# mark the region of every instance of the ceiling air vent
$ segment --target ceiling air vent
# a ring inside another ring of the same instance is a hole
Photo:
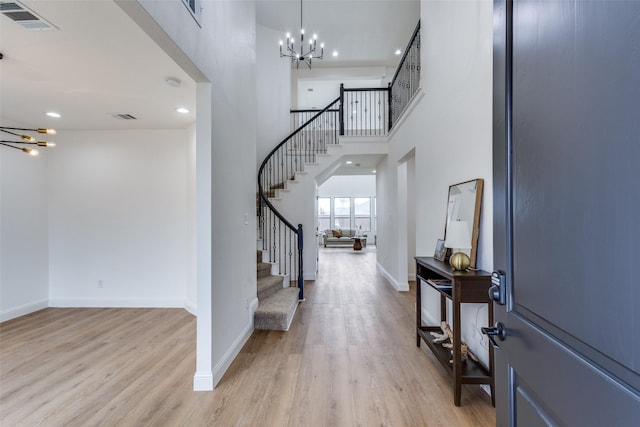
[[[130,114],[113,114],[113,117],[117,119],[126,120],[136,120],[138,119],[134,116]]]
[[[42,30],[57,29],[54,25],[48,22],[26,7],[17,1],[0,1],[0,13],[27,29],[32,30]]]

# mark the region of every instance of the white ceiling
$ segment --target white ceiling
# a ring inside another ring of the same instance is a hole
[[[85,129],[184,128],[195,121],[195,84],[113,1],[21,0],[21,3],[58,28],[47,30],[28,30],[5,16],[0,16],[0,51],[4,56],[0,63],[0,117],[4,125],[12,124],[28,127],[53,127],[59,129]],[[179,88],[168,86],[165,79],[170,76],[178,78],[182,83]],[[128,121],[112,118],[113,114],[131,114],[138,119]],[[63,116],[59,119],[51,119],[44,114],[49,111],[56,111]],[[174,109],[183,106],[192,111],[185,115],[177,113]]]
[[[302,4],[303,14],[303,25],[307,36],[314,33],[318,34],[318,42],[325,42],[325,52],[323,61],[314,61],[314,68],[386,65],[395,67],[400,59],[395,53],[396,49],[404,50],[410,39],[420,16],[420,0],[304,0]],[[259,25],[280,31],[284,34],[290,32],[295,38],[299,38],[300,22],[300,0],[256,0],[256,18]],[[330,55],[336,49],[339,54],[336,58]]]
[[[0,62],[0,124],[21,127],[53,127],[57,129],[166,129],[185,128],[195,121],[195,84],[112,0],[19,0],[22,4],[57,28],[48,30],[27,30],[5,16],[0,16],[0,52],[4,57]],[[314,67],[395,66],[399,59],[393,52],[406,46],[419,18],[419,0],[304,0],[304,18],[307,33],[315,32],[326,45],[325,59],[314,63]],[[285,32],[299,33],[300,2],[296,0],[256,0],[256,20],[259,25]],[[167,77],[175,77],[181,81],[180,87],[171,87],[166,82]],[[137,120],[114,119],[113,114],[132,114]],[[186,107],[192,111],[185,115],[175,112],[176,107]],[[63,117],[55,119],[45,115],[49,111],[59,112]],[[330,55],[333,50],[338,50],[339,56],[335,58]]]

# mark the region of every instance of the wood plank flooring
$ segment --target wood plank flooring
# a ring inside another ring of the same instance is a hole
[[[477,386],[463,386],[462,407],[453,406],[450,376],[428,352],[415,346],[414,317],[414,293],[395,292],[375,270],[375,248],[369,247],[360,252],[345,248],[332,248],[321,251],[319,280],[305,283],[306,301],[300,305],[290,332],[258,331],[254,333],[215,390],[211,392],[192,392],[192,381],[195,365],[195,318],[181,309],[48,309],[0,324],[0,426],[388,426],[495,426],[495,414],[488,395]]]

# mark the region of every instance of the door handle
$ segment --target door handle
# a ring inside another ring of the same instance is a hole
[[[488,336],[492,346],[494,349],[498,349],[501,347],[496,342],[494,337],[497,337],[499,341],[504,341],[506,337],[506,330],[501,322],[496,322],[494,327],[482,327],[481,330],[482,333]]]
[[[492,272],[491,279],[492,286],[488,289],[489,298],[496,302],[497,304],[501,305],[505,305],[506,301],[506,276],[504,272],[499,270],[495,270],[497,271]]]

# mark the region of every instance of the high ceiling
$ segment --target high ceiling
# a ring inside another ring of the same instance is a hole
[[[112,0],[20,0],[21,4],[53,25],[55,29],[41,30],[26,29],[5,16],[0,16],[0,52],[4,57],[0,62],[0,117],[5,125],[32,127],[54,127],[60,129],[91,129],[184,128],[195,120],[195,84]],[[317,67],[332,67],[395,64],[398,60],[393,51],[405,46],[419,17],[419,0],[304,0],[304,25],[311,31],[315,31],[326,44],[325,60],[318,62]],[[300,2],[295,0],[256,0],[256,21],[260,25],[281,31],[299,32]],[[177,88],[167,84],[167,77],[177,78],[181,83]],[[130,114],[138,120],[122,120],[113,116],[120,114]],[[61,113],[62,117],[54,120],[44,114],[50,111]],[[192,112],[180,115],[174,110],[178,107],[186,107]],[[335,48],[340,55],[334,59],[330,54]]]
[[[317,33],[319,42],[324,42],[326,47],[323,61],[314,62],[314,67],[341,67],[383,65],[395,66],[400,60],[395,53],[396,49],[404,50],[420,17],[420,9],[419,0],[304,0],[302,3],[303,25],[307,35]],[[284,35],[289,31],[295,38],[299,37],[300,23],[300,0],[257,0],[256,19],[259,25],[279,31]],[[331,55],[335,49],[338,53],[337,58]]]

